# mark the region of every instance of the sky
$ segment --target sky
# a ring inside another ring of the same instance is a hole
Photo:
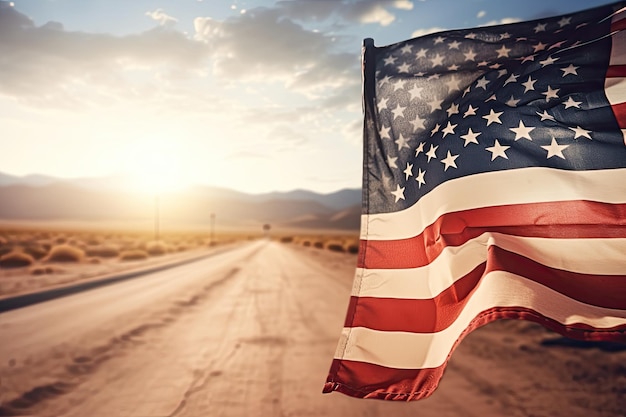
[[[568,13],[610,3],[602,0],[291,0],[224,1],[220,0],[0,0],[0,173],[22,176],[36,173],[64,178],[104,177],[122,174],[141,189],[156,192],[197,184],[224,187],[251,193],[305,189],[323,193],[361,186],[362,167],[361,50],[363,38],[373,38],[377,47],[438,31],[517,22]]]

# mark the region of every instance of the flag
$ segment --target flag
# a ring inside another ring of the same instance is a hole
[[[364,42],[363,69],[364,134],[363,197],[360,246],[354,283],[344,325],[324,390],[357,397],[407,401],[429,397],[438,385],[450,355],[468,333],[496,319],[522,319],[537,322],[565,336],[585,340],[626,342],[626,31],[626,1],[573,14],[520,23],[441,32],[382,47]]]

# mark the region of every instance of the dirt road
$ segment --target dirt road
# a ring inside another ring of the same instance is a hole
[[[340,394],[320,394],[343,322],[357,257],[259,240],[205,260],[79,294],[0,314],[0,416],[17,415],[92,417],[205,416],[437,416],[622,416],[626,397],[626,351],[615,345],[575,346],[533,324],[519,322],[496,322],[471,334],[455,352],[439,389],[431,398],[413,403],[400,403],[353,399]]]

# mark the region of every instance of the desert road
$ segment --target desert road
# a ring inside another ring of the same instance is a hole
[[[626,350],[611,345],[574,345],[533,324],[522,322],[495,322],[469,335],[454,353],[439,388],[431,398],[411,403],[355,399],[337,393],[321,394],[345,315],[356,261],[356,256],[262,240],[248,243],[199,261],[103,287],[0,314],[0,416],[144,417],[179,416],[196,417],[355,416],[622,416],[626,402]]]

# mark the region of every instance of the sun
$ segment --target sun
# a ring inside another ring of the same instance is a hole
[[[129,175],[132,188],[140,192],[157,195],[177,191],[189,185],[185,179],[182,170],[183,165],[178,147],[174,141],[154,139],[137,141],[129,144],[126,154],[125,172]]]

